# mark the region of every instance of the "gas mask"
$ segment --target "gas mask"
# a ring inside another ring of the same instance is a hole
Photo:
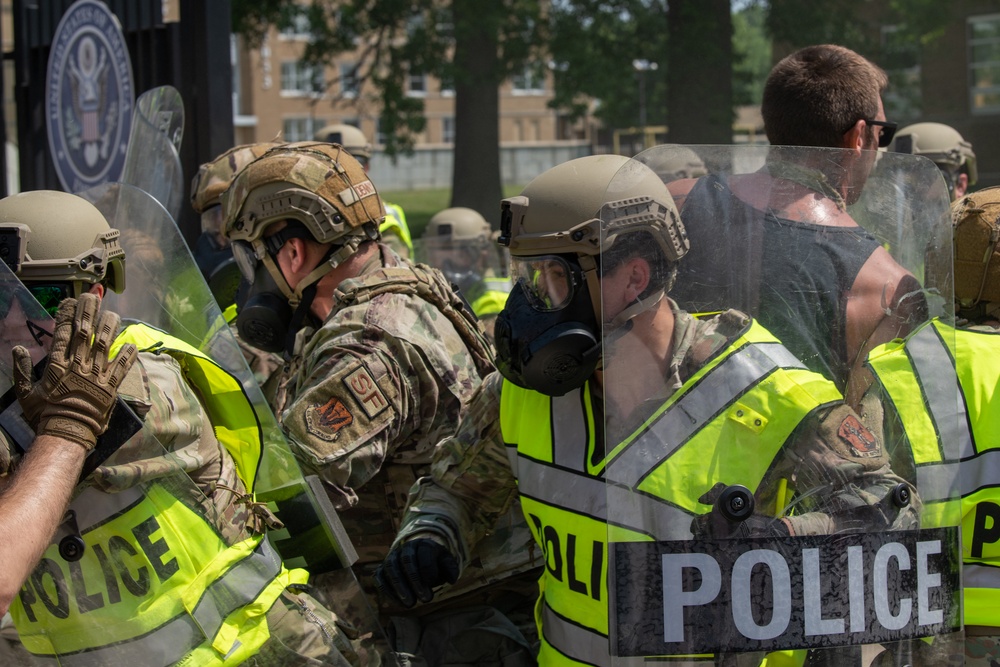
[[[237,310],[236,325],[241,338],[253,347],[269,352],[278,353],[285,349],[288,330],[293,314],[292,307],[263,263],[258,263],[253,281],[242,281],[236,296]]]
[[[601,357],[601,335],[584,274],[575,260],[561,254],[526,258],[512,258],[512,276],[516,284],[496,322],[495,335],[497,353],[496,366],[503,376],[516,385],[550,396],[560,396],[582,386],[595,370]]]
[[[220,306],[224,310],[235,302],[237,291],[239,287],[241,278],[239,269],[236,264],[231,249],[227,246],[221,246],[216,239],[216,235],[212,233],[203,233],[198,238],[193,251],[194,258],[214,297]]]
[[[464,267],[450,259],[445,259],[442,263],[440,269],[449,282],[457,286],[459,290],[468,295],[477,288],[482,281],[482,275],[473,267]]]
[[[301,328],[309,313],[316,289],[316,281],[334,266],[328,261],[338,248],[334,248],[312,273],[300,282],[300,293],[293,290],[284,279],[274,257],[289,238],[309,238],[308,231],[297,225],[289,225],[275,234],[252,243],[240,240],[231,244],[235,262],[243,279],[236,296],[237,310],[236,325],[241,338],[249,344],[262,350],[275,353],[290,350],[296,332]]]

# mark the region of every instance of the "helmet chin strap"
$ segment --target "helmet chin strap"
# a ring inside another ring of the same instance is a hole
[[[657,305],[666,295],[665,289],[660,289],[644,299],[637,298],[634,302],[623,310],[609,322],[605,323],[603,329],[603,345],[606,353],[610,348],[632,330],[635,317]],[[604,370],[605,355],[602,355],[598,365],[598,370]]]
[[[305,298],[305,293],[307,288],[317,282],[324,276],[336,268],[357,251],[358,247],[365,239],[359,236],[349,236],[342,246],[331,248],[319,265],[303,278],[289,297],[289,301],[293,308],[298,306]],[[311,290],[308,300],[311,302],[316,290]]]
[[[657,305],[666,295],[665,290],[659,289],[644,299],[637,298],[633,303],[624,309],[609,322],[604,324],[604,339],[606,344],[612,344],[631,331],[633,324],[632,320],[637,316]]]

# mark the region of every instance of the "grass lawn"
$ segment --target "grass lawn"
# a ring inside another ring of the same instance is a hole
[[[451,194],[450,189],[432,189],[428,190],[389,191],[381,193],[385,200],[401,207],[405,213],[408,226],[413,238],[420,238],[430,218],[439,211],[449,207]],[[513,196],[519,194],[524,186],[506,186],[504,190],[504,196]]]

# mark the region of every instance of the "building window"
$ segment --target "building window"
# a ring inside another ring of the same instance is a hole
[[[519,74],[512,76],[512,92],[517,95],[538,95],[546,93],[544,75],[539,71],[534,68],[527,67]]]
[[[381,117],[375,119],[375,144],[384,146],[387,142],[387,137],[383,130],[383,123]]]
[[[318,130],[325,126],[326,122],[321,119],[305,116],[307,117],[300,117],[284,118],[283,125],[282,140],[291,142],[312,140]]]
[[[426,79],[426,75],[422,74],[410,74],[408,78],[408,95],[420,97],[425,96],[427,91]]]
[[[968,39],[970,78],[970,106],[972,114],[991,114],[1000,113],[1000,13],[968,18]]]
[[[311,36],[311,29],[309,20],[304,7],[298,10],[291,18],[289,24],[281,28],[279,34],[281,38],[288,39],[309,39]]]
[[[359,90],[359,83],[357,73],[357,63],[341,63],[339,67],[340,75],[340,89],[343,96],[350,98],[356,97]]]
[[[442,120],[442,143],[454,143],[455,137],[455,121],[454,117],[444,117]]]
[[[281,89],[282,93],[293,95],[306,95],[320,93],[323,89],[322,69],[297,61],[281,63]]]

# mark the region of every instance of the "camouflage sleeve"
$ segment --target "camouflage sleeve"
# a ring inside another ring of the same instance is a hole
[[[419,382],[413,373],[405,373],[389,354],[379,348],[355,346],[349,349],[343,347],[327,348],[301,381],[293,398],[281,415],[282,425],[300,462],[342,495],[341,508],[352,506],[357,502],[356,488],[361,487],[380,470],[385,460],[393,454],[394,445],[411,428],[408,423],[410,386]]]
[[[784,479],[795,492],[794,511],[785,513],[785,521],[794,535],[813,535],[852,531],[893,530],[912,529],[918,527],[920,502],[913,487],[891,469],[887,452],[881,437],[865,426],[860,417],[846,404],[817,410],[804,421],[784,449],[784,455],[773,472],[775,479]],[[909,491],[909,504],[898,503],[898,488],[901,484]]]
[[[437,539],[457,555],[463,568],[477,542],[489,532],[499,517],[507,511],[517,495],[516,478],[511,470],[499,425],[499,406],[502,377],[495,371],[483,383],[474,394],[454,436],[445,439],[435,449],[430,477],[421,478],[412,487],[401,527],[394,544],[400,544],[417,536]]]
[[[144,420],[144,428],[98,467],[87,482],[105,492],[115,493],[149,480],[165,478],[183,469],[205,495],[211,495],[220,476],[221,447],[214,435],[214,430],[194,388],[186,381],[180,363],[170,355],[141,352],[137,362],[123,384],[119,394]]]

